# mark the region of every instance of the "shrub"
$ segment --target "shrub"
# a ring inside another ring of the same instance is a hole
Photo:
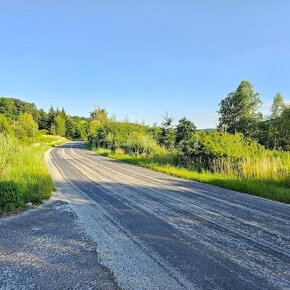
[[[130,123],[126,122],[107,122],[106,124],[98,128],[96,134],[89,138],[90,142],[98,147],[107,148],[114,151],[121,149],[127,154],[152,156],[158,154],[160,154],[163,150],[156,142],[153,138],[148,129],[144,126],[137,124]]]

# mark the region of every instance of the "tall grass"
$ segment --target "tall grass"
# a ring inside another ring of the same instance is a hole
[[[213,173],[222,173],[233,176],[248,180],[251,179],[278,184],[286,187],[290,187],[290,154],[283,156],[283,158],[278,156],[274,157],[265,156],[258,158],[254,158],[246,157],[234,162],[228,159],[214,160],[212,163],[212,169]]]
[[[53,183],[51,178],[49,175],[44,162],[44,152],[52,146],[62,143],[66,140],[57,136],[40,136],[27,143],[21,143],[15,138],[5,135],[0,135],[0,213],[23,207],[28,203],[36,204],[50,197],[53,190]]]
[[[99,154],[151,169],[178,177],[196,181],[215,185],[221,187],[255,195],[286,203],[290,203],[290,158],[289,154],[280,154],[277,156],[259,158],[251,158],[249,157],[241,159],[237,162],[233,162],[228,159],[223,159],[217,160],[212,163],[212,170],[198,170],[193,166],[176,166],[170,154],[154,157],[144,157],[125,154],[120,150],[113,152],[111,150],[102,148],[97,148],[93,150]]]

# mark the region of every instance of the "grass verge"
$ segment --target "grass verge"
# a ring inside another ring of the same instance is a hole
[[[49,198],[54,188],[52,180],[46,168],[44,160],[44,155],[45,151],[54,146],[64,143],[67,139],[56,136],[40,136],[36,138],[29,144],[22,144],[14,138],[0,134],[0,214],[25,207],[27,203],[38,204],[43,200]]]
[[[254,195],[281,202],[290,204],[290,188],[282,186],[274,181],[268,180],[250,179],[240,178],[234,175],[216,173],[212,173],[207,171],[197,172],[192,168],[188,168],[175,166],[169,163],[167,158],[158,157],[156,158],[147,158],[140,156],[129,155],[117,152],[112,152],[111,150],[102,148],[95,148],[93,151],[101,155],[120,160],[129,163],[174,176],[186,179],[200,182],[215,185],[220,187],[237,191]],[[91,149],[89,145],[86,146]]]

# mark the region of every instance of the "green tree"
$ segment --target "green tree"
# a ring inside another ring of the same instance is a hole
[[[66,122],[66,137],[72,139],[87,139],[86,128],[86,121],[77,119],[74,119],[68,116],[67,115]]]
[[[29,103],[18,99],[1,97],[0,100],[0,113],[4,114],[8,119],[12,120],[16,120],[19,115],[25,113],[32,115],[33,119],[37,122],[39,118],[39,113],[35,104],[33,103]]]
[[[73,118],[69,117],[66,120],[65,124],[66,130],[66,137],[68,138],[72,138],[72,139],[74,138],[75,128],[75,122],[71,119]]]
[[[56,128],[56,127],[54,123],[50,126],[49,130],[49,134],[52,135],[57,135]]]
[[[188,121],[185,117],[181,119],[180,119],[178,124],[176,127],[176,142],[177,144],[183,140],[187,140],[190,139],[191,135],[196,131],[196,127],[189,119]]]
[[[161,145],[162,141],[162,131],[161,127],[156,124],[158,123],[154,123],[152,127],[151,129],[150,127],[150,130],[154,139],[157,143]]]
[[[66,134],[66,122],[65,118],[60,115],[57,115],[54,120],[55,131],[56,135],[63,136],[63,138]]]
[[[285,149],[287,146],[286,136],[284,136],[285,132],[283,133],[285,125],[285,121],[287,120],[287,115],[288,114],[284,113],[285,109],[287,113],[287,107],[283,99],[283,96],[278,92],[273,99],[273,103],[271,109],[271,115],[269,119],[264,121],[260,123],[259,127],[259,131],[258,138],[259,142],[268,148],[273,149]]]
[[[285,106],[285,107],[282,113],[281,112],[281,116],[274,120],[277,122],[278,136],[277,146],[279,150],[280,149],[290,151],[290,106]]]
[[[61,114],[61,117],[66,118],[67,116],[67,114],[64,108],[62,108],[62,109],[59,113],[60,116]]]
[[[55,118],[57,114],[55,109],[51,106],[48,112],[48,124],[49,128],[53,125],[54,121]]]
[[[167,149],[173,148],[175,144],[175,142],[176,136],[175,131],[173,128],[173,122],[174,120],[171,116],[170,118],[167,112],[165,116],[163,116],[163,120],[161,128],[162,132],[161,131],[161,136],[160,145],[161,145]]]
[[[38,126],[40,130],[49,130],[49,125],[48,114],[42,109],[40,109],[39,112]]]
[[[283,96],[279,93],[277,93],[274,98],[273,101],[273,103],[271,109],[271,118],[273,119],[278,117],[281,116],[282,113],[286,107],[285,103],[284,102]]]
[[[27,137],[35,137],[38,133],[38,128],[37,124],[34,120],[31,114],[27,113],[22,113],[24,114],[20,114],[17,121],[15,129],[15,135],[21,139],[25,139]]]
[[[16,117],[16,113],[14,109],[14,100],[12,98],[8,98],[2,97],[0,99],[0,114],[2,114],[6,116],[7,118],[12,119],[14,118],[12,117]]]
[[[256,134],[258,124],[262,118],[261,114],[257,112],[258,107],[262,104],[258,93],[254,92],[252,84],[248,81],[242,81],[238,87],[235,91],[230,93],[226,98],[221,101],[220,105],[219,116],[219,128],[224,127],[226,128],[227,132],[231,133],[240,132],[246,136],[254,137]]]
[[[90,111],[90,116],[91,120],[96,121],[102,124],[106,122],[108,119],[108,115],[107,111],[103,108],[95,108],[91,113]]]
[[[0,133],[9,134],[7,135],[12,135],[13,133],[12,128],[8,122],[6,117],[4,116],[6,115],[0,114]]]
[[[89,135],[95,135],[100,127],[101,127],[101,125],[98,121],[92,120],[90,121],[89,122],[87,130]]]

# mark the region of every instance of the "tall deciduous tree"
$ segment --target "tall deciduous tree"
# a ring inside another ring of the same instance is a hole
[[[103,123],[107,121],[108,119],[108,114],[106,110],[102,108],[95,108],[91,113],[90,111],[90,116],[91,120],[96,121],[100,123]]]
[[[281,116],[281,115],[284,110],[286,106],[284,102],[283,95],[282,97],[281,93],[277,93],[274,98],[273,101],[272,108],[271,106],[271,111],[272,115],[271,116],[273,119],[278,117]]]
[[[235,91],[230,93],[226,98],[221,101],[220,105],[219,116],[219,128],[226,127],[226,131],[230,133],[240,132],[247,136],[254,137],[256,132],[258,123],[261,118],[261,114],[257,110],[261,103],[259,96],[260,95],[253,90],[253,85],[248,81],[242,81],[238,87]]]
[[[25,113],[19,115],[16,127],[16,136],[18,136],[20,138],[30,137],[34,137],[36,136],[38,132],[38,128],[37,124],[34,120],[31,114]]]

